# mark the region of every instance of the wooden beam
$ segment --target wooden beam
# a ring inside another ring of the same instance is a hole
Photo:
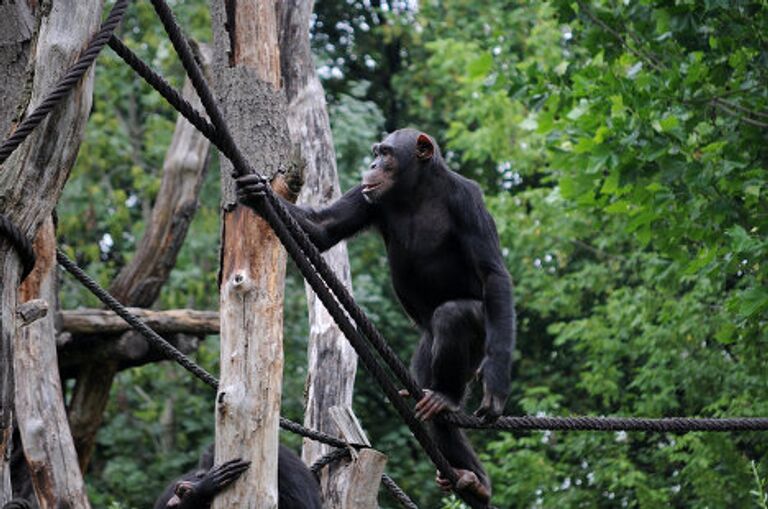
[[[198,335],[219,334],[219,313],[215,311],[202,311],[186,309],[165,310],[159,311],[133,307],[127,309],[158,333],[184,333]],[[83,308],[72,310],[63,310],[58,313],[62,332],[69,332],[72,336],[90,334],[109,335],[132,330],[125,320],[112,311],[100,309]]]

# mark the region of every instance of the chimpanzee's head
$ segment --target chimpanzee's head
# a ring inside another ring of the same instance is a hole
[[[373,145],[372,149],[374,157],[369,170],[364,172],[362,180],[364,198],[370,203],[376,203],[381,201],[390,193],[395,190],[399,193],[413,190],[420,179],[420,170],[434,159],[435,153],[439,154],[439,149],[431,136],[414,129],[401,129],[391,133],[380,142]]]
[[[182,481],[178,481],[174,489],[174,496],[166,503],[166,508],[171,509],[179,509],[185,506],[184,505],[185,501],[191,497],[194,492],[197,483],[186,480]]]

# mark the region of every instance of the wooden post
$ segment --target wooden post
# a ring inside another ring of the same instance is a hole
[[[280,5],[280,42],[282,73],[288,101],[288,125],[293,143],[300,144],[307,166],[304,185],[299,198],[300,203],[315,206],[327,205],[341,195],[332,136],[323,87],[317,75],[309,38],[309,26],[314,2],[310,0],[284,0]],[[309,317],[308,374],[306,383],[305,426],[335,435],[337,431],[327,409],[333,406],[351,407],[357,362],[356,354],[310,286],[306,283]],[[322,470],[321,485],[327,506],[334,508],[350,485],[348,466],[337,463]],[[342,242],[322,255],[347,288],[351,290],[351,278],[346,243]],[[330,451],[332,447],[305,438],[303,445],[302,456],[306,464],[311,464]]]
[[[54,314],[50,312],[39,319],[17,330],[14,346],[15,350],[14,369],[15,373],[17,421],[31,481],[41,509],[64,507],[89,508],[89,504],[81,472],[78,466],[77,455],[67,419],[57,361],[54,320]],[[57,297],[55,250],[56,246],[53,222],[50,217],[39,230],[35,241],[36,267],[19,289],[20,302],[29,302],[42,297],[54,308]]]
[[[16,120],[16,112],[29,112],[39,103],[78,56],[99,26],[101,11],[101,0],[58,0],[54,2],[3,2],[0,6],[0,53],[8,57],[15,51],[19,58],[8,58],[7,62],[14,62],[0,80],[0,96],[16,103],[3,102],[2,137],[6,136]],[[91,71],[52,113],[0,168],[0,211],[11,219],[30,238],[34,238],[39,227],[50,216],[76,157],[91,104],[92,76]],[[0,506],[11,499],[8,462],[13,418],[13,340],[16,330],[17,291],[20,266],[18,256],[5,239],[0,238]],[[23,70],[15,63],[27,61]]]
[[[220,382],[216,413],[216,462],[221,463],[238,456],[251,461],[251,468],[231,487],[215,498],[213,507],[219,509],[233,507],[275,509],[278,502],[277,481],[278,433],[282,384],[283,356],[282,338],[285,252],[269,226],[249,208],[238,205],[234,196],[231,164],[222,157],[222,179],[223,217],[220,283],[221,351]],[[280,88],[279,54],[277,37],[276,6],[274,1],[241,0],[224,2],[213,0],[211,4],[213,25],[216,90],[232,135],[256,171],[268,178],[289,172],[290,141],[285,120],[285,100]],[[277,192],[294,199],[286,186],[279,186]]]
[[[348,466],[347,472],[348,484],[342,494],[341,498],[332,501],[332,507],[337,507],[341,509],[378,509],[377,501],[380,483],[388,457],[381,452],[371,449],[363,449],[353,454],[352,459],[345,462]],[[370,443],[358,420],[350,407],[333,406],[328,411],[330,417],[336,425],[345,441],[352,444],[362,444],[370,446]]]
[[[148,307],[156,300],[174,265],[197,207],[199,194],[206,171],[210,142],[179,113],[171,142],[164,159],[161,185],[145,232],[131,261],[123,267],[109,288],[109,292],[121,303],[131,306]],[[120,367],[118,358],[103,358],[98,362],[85,365],[78,374],[77,380],[69,406],[69,417],[82,471],[87,469],[114,378]],[[200,110],[201,104],[190,82],[186,79],[182,96]],[[146,341],[141,335],[133,334],[124,339],[131,345],[123,345],[124,350],[146,348]],[[211,56],[208,47],[200,45],[199,57],[205,71]]]

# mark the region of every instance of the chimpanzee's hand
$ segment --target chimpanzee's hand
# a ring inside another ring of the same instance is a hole
[[[236,179],[236,184],[238,200],[243,204],[253,206],[262,200],[266,194],[269,184],[262,176],[254,174],[247,174]]]
[[[236,480],[243,472],[249,468],[250,463],[239,459],[234,459],[218,466],[214,466],[208,471],[200,482],[197,488],[198,492],[208,497],[212,497],[220,492],[227,486]]]
[[[502,413],[505,405],[506,398],[507,397],[491,393],[486,387],[481,405],[474,413],[475,416],[480,418],[483,422],[490,423],[495,421]]]
[[[249,468],[250,462],[238,458],[229,461],[221,465],[210,470],[208,474],[211,477],[217,493],[237,479],[243,472]]]

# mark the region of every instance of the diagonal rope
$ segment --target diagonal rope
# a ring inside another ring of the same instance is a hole
[[[5,139],[0,147],[0,164],[2,164],[45,118],[53,109],[74,87],[88,70],[112,35],[112,34],[122,19],[130,0],[117,0],[115,4],[99,30],[93,37],[84,51],[77,60],[66,72],[53,89],[28,117],[22,121],[12,135]]]
[[[382,484],[389,490],[391,495],[404,507],[407,509],[418,509],[418,507],[388,474],[382,474]]]

